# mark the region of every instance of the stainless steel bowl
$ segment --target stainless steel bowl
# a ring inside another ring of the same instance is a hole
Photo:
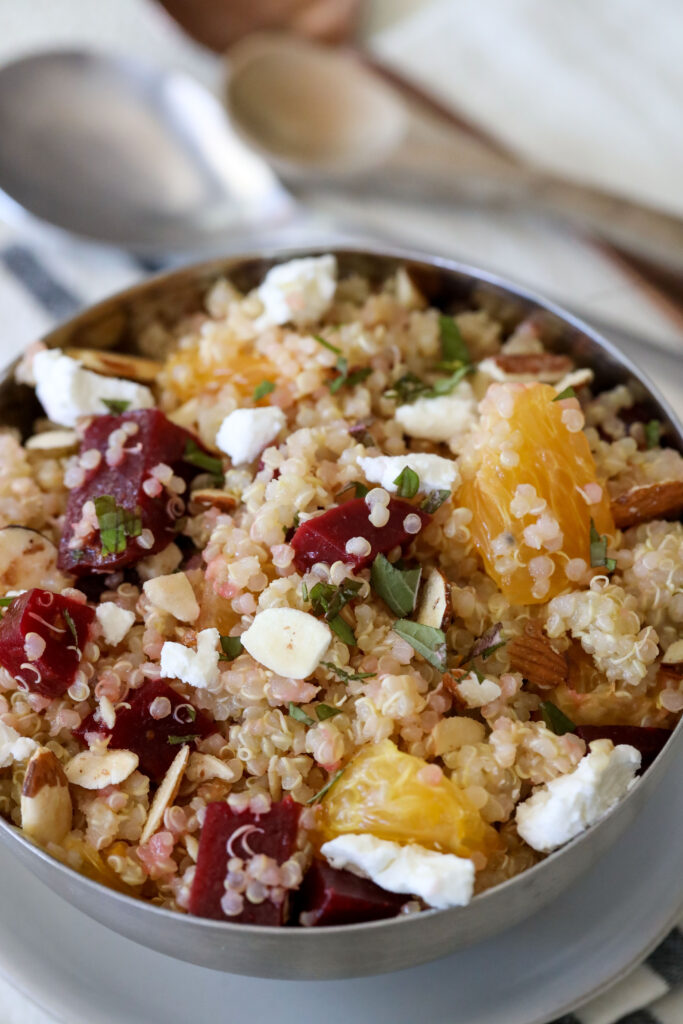
[[[682,754],[683,721],[657,759],[622,801],[594,827],[523,874],[474,898],[468,907],[424,913],[383,922],[317,929],[260,927],[218,922],[172,913],[107,889],[57,862],[0,819],[0,841],[46,885],[93,918],[137,942],[177,958],[220,970],[263,977],[317,980],[375,974],[414,966],[480,941],[515,924],[550,901],[601,856],[639,812],[661,777]],[[541,326],[550,349],[572,355],[579,365],[593,366],[600,387],[638,380],[654,417],[668,425],[671,439],[683,450],[683,430],[666,403],[634,365],[586,325],[556,307],[493,276],[450,261],[399,251],[358,251],[336,250],[341,276],[359,272],[379,282],[402,264],[406,264],[432,302],[439,307],[481,296],[511,322],[532,314]],[[216,278],[227,276],[244,291],[254,287],[273,264],[296,255],[316,254],[309,250],[217,260],[153,278],[94,306],[50,333],[44,340],[50,346],[76,346],[138,351],[139,331],[156,320],[171,326],[180,316],[200,309],[203,295]],[[0,418],[27,433],[39,408],[31,390],[14,382],[12,365],[0,379]]]

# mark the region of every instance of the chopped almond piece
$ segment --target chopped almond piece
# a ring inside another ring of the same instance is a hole
[[[162,368],[162,364],[154,360],[136,355],[117,353],[107,351],[75,348],[67,348],[65,351],[68,356],[79,361],[86,368],[102,375],[120,377],[142,383],[154,383]]]
[[[556,652],[548,639],[541,635],[528,633],[509,641],[508,648],[511,670],[520,673],[531,684],[542,689],[554,687],[568,680],[568,665],[565,656]]]
[[[674,518],[683,512],[683,480],[672,480],[634,488],[612,499],[611,509],[615,524],[621,530],[655,519],[667,519]]]
[[[223,511],[229,512],[236,507],[237,503],[236,498],[228,492],[223,490],[211,488],[202,488],[196,490],[191,493],[191,501],[206,507],[215,507]]]

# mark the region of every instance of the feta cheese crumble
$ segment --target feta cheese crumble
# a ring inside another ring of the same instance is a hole
[[[451,490],[460,483],[460,475],[455,461],[431,454],[413,453],[407,455],[393,456],[361,457],[357,463],[368,481],[379,484],[387,491],[394,493],[399,489],[395,481],[406,467],[412,469],[419,476],[421,493],[436,490]]]
[[[252,463],[261,453],[277,436],[286,423],[285,413],[277,406],[264,407],[235,410],[224,419],[215,438],[217,447],[231,458],[235,465]]]
[[[572,772],[553,779],[517,807],[516,820],[518,834],[533,848],[541,852],[548,852],[566,843],[597,822],[617,803],[632,786],[641,761],[641,755],[633,746],[623,744],[614,747],[610,740],[596,740],[590,744],[590,751]]]
[[[127,634],[135,621],[135,613],[122,608],[112,602],[108,601],[97,606],[94,612],[101,626],[105,641],[110,646],[117,646]]]
[[[418,896],[432,907],[440,909],[466,905],[472,898],[475,872],[472,860],[437,852],[412,844],[403,846],[391,841],[378,839],[370,834],[345,834],[322,845],[321,851],[333,868],[349,870],[363,877],[367,877],[387,891]]]
[[[176,678],[198,688],[204,688],[214,685],[218,678],[219,651],[218,646],[220,635],[216,628],[208,628],[197,633],[196,651],[179,643],[168,641],[163,644],[161,652],[161,678]]]
[[[395,419],[402,427],[405,433],[412,437],[437,442],[450,442],[454,444],[475,425],[477,404],[470,383],[463,380],[451,394],[429,398],[419,398],[413,402],[398,406],[395,412]]]
[[[0,721],[0,768],[9,767],[13,762],[27,760],[39,747],[38,743],[33,739],[23,736],[12,727]]]
[[[243,646],[254,659],[278,675],[294,679],[304,679],[311,675],[328,649],[332,636],[330,628],[310,614],[296,609],[284,607],[267,609],[257,614],[252,624],[241,636]]]
[[[256,292],[265,310],[254,324],[258,330],[291,322],[296,325],[309,324],[321,318],[330,306],[335,294],[337,278],[337,265],[335,257],[329,254],[318,257],[309,257],[293,260],[272,268]]]
[[[149,388],[128,380],[100,375],[84,368],[78,361],[66,355],[59,349],[37,351],[33,359],[32,369],[36,383],[36,393],[49,419],[63,426],[74,427],[81,416],[90,415],[101,415],[108,412],[102,399],[109,399],[128,402],[128,409],[153,408],[155,404],[153,395]]]
[[[501,696],[502,691],[500,686],[495,681],[485,678],[480,681],[472,671],[456,684],[456,689],[468,708],[480,708],[492,702]]]

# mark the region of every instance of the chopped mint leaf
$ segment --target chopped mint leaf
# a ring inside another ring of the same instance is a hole
[[[421,654],[429,663],[442,672],[446,672],[446,638],[444,632],[440,629],[428,626],[403,618],[398,620],[393,626],[394,632],[409,643],[417,653]]]
[[[133,538],[141,535],[142,529],[142,524],[139,507],[132,511],[123,508],[117,505],[115,499],[112,495],[101,495],[94,498],[95,509],[99,524],[102,555],[117,554],[126,550],[127,538]]]
[[[342,713],[342,709],[334,707],[324,703],[321,703],[314,709],[320,722],[336,716]]]
[[[396,615],[402,618],[406,617],[414,611],[421,574],[421,568],[402,570],[391,564],[383,554],[378,554],[373,562],[371,570],[371,585],[373,589]]]
[[[367,678],[371,678],[375,677],[376,673],[362,673],[350,672],[331,662],[322,661],[322,665],[336,674],[341,681],[345,684],[351,681],[359,681]]]
[[[563,400],[569,398],[576,397],[576,392],[572,386],[569,386],[555,396],[552,401],[555,402]]]
[[[362,498],[366,496],[369,490],[367,486],[357,480],[350,483],[339,492],[338,496],[341,496],[351,489],[354,489],[354,498]]]
[[[301,722],[306,725],[311,726],[315,724],[315,721],[305,712],[299,707],[290,701],[288,707],[289,715],[297,721]]]
[[[16,599],[12,597],[2,597],[0,600],[0,607],[8,607]]]
[[[604,567],[608,572],[612,572],[616,567],[616,563],[615,559],[607,557],[607,539],[606,535],[600,535],[595,526],[593,519],[591,517],[590,524],[590,565],[593,567]]]
[[[659,445],[661,434],[661,424],[659,420],[654,419],[649,421],[645,427],[645,432],[646,444],[648,449],[654,449]]]
[[[223,483],[224,477],[223,466],[220,458],[210,455],[202,450],[193,439],[188,439],[183,457],[184,461],[204,470],[214,476],[219,483]]]
[[[405,466],[393,482],[397,487],[397,496],[403,498],[412,498],[418,493],[420,482],[418,474],[408,466]]]
[[[313,335],[315,341],[316,341],[324,347],[335,354],[341,357],[341,350],[335,346],[319,335]]]
[[[254,401],[258,401],[274,391],[275,389],[275,383],[269,380],[264,380],[255,387],[252,396]]]
[[[342,768],[337,771],[319,791],[305,803],[310,805],[319,803],[331,788],[337,781],[343,773],[344,769]]]
[[[430,492],[421,503],[420,509],[429,514],[436,512],[441,505],[449,499],[451,495],[451,490],[441,489]]]
[[[551,701],[543,701],[540,705],[540,709],[544,724],[549,729],[557,735],[561,736],[567,733],[575,732],[576,727],[572,720],[567,716]]]
[[[181,745],[195,741],[200,738],[200,734],[190,734],[188,735],[169,735],[167,738],[167,743],[171,745]]]
[[[72,636],[77,649],[79,644],[78,636],[75,624],[73,619],[71,615],[68,610],[63,610],[63,617]]]
[[[111,398],[101,398],[100,400],[104,406],[108,409],[110,413],[117,415],[126,412],[130,405],[130,401],[128,400],[115,399]]]
[[[339,615],[338,615],[327,621],[330,627],[340,638],[345,643],[349,646],[356,646],[357,642],[353,631],[350,625]]]
[[[459,362],[465,364],[469,364],[471,360],[469,351],[463,339],[457,323],[452,316],[439,315],[439,323],[442,358],[445,363]]]
[[[222,652],[219,660],[224,661],[231,661],[238,657],[242,652],[244,648],[240,637],[234,637],[226,635],[220,635],[220,644]]]

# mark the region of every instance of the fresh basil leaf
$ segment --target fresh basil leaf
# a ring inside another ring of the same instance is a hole
[[[435,512],[451,497],[451,490],[444,489],[432,491],[425,497],[420,506],[420,510],[430,514]]]
[[[337,771],[319,791],[312,797],[306,801],[306,805],[311,805],[319,803],[337,781],[343,773],[344,768],[342,768]]]
[[[252,396],[254,401],[257,401],[267,396],[275,390],[275,383],[269,380],[264,380],[255,387]]]
[[[188,439],[183,456],[183,460],[213,475],[218,481],[222,482],[224,478],[223,466],[220,458],[212,456],[205,452],[198,446],[194,440]]]
[[[567,716],[551,701],[543,701],[540,705],[540,709],[543,721],[547,728],[559,736],[569,733],[575,732],[576,727],[572,720]]]
[[[335,354],[339,356],[341,355],[341,350],[335,346],[319,335],[313,335],[314,340],[327,349]]]
[[[661,434],[661,424],[659,420],[654,419],[649,421],[645,427],[645,432],[646,444],[648,449],[654,449],[659,445]]]
[[[373,589],[396,615],[403,619],[408,616],[414,611],[421,574],[421,567],[405,570],[398,568],[391,564],[383,554],[378,554],[374,560],[371,569],[371,585]]]
[[[338,586],[320,581],[314,585],[310,591],[310,600],[313,606],[314,613],[323,615],[328,622],[337,617],[344,606],[357,597],[358,593],[362,586],[362,582],[348,579]]]
[[[600,535],[595,526],[593,519],[591,517],[590,524],[590,563],[591,567],[604,567],[608,572],[612,572],[616,567],[616,560],[612,558],[607,558],[607,539],[606,535]]]
[[[418,493],[420,482],[418,474],[408,466],[405,466],[397,477],[393,482],[397,487],[397,496],[403,498],[412,498]]]
[[[356,646],[357,642],[353,631],[350,625],[339,615],[338,615],[327,621],[330,627],[340,638],[345,643],[350,646]]]
[[[101,398],[100,400],[105,407],[109,410],[109,412],[115,415],[122,414],[127,411],[130,405],[130,400],[125,400],[110,398]]]
[[[296,720],[309,726],[315,725],[315,721],[305,712],[300,707],[289,701],[289,715]]]
[[[231,661],[238,657],[244,650],[242,642],[240,637],[234,637],[226,635],[220,635],[220,645],[222,650],[222,654],[219,660],[224,661]]]
[[[101,495],[94,498],[94,503],[99,526],[102,555],[117,554],[125,551],[127,546],[127,538],[133,538],[141,535],[142,529],[142,524],[139,507],[133,511],[125,509],[117,505],[113,495]]]
[[[576,392],[572,386],[569,386],[555,396],[552,400],[554,402],[560,401],[569,398],[576,397]]]
[[[375,677],[376,673],[362,673],[350,672],[331,662],[323,661],[321,664],[336,674],[341,681],[346,684],[350,681],[358,681]]]
[[[417,653],[421,654],[429,663],[442,672],[446,672],[446,638],[444,632],[440,629],[428,626],[403,618],[394,623],[393,631],[411,645]]]
[[[369,493],[369,488],[358,480],[350,483],[339,492],[338,496],[341,496],[351,489],[354,489],[354,498],[363,498]]]
[[[440,315],[439,320],[440,335],[442,358],[444,362],[457,362],[469,364],[471,360],[469,351],[462,337],[458,324],[452,316]]]
[[[342,709],[328,705],[328,704],[323,703],[316,706],[315,711],[320,722],[336,716],[342,713]]]
[[[195,741],[200,738],[200,734],[190,734],[188,735],[169,735],[167,738],[167,743],[171,745],[181,745]]]

